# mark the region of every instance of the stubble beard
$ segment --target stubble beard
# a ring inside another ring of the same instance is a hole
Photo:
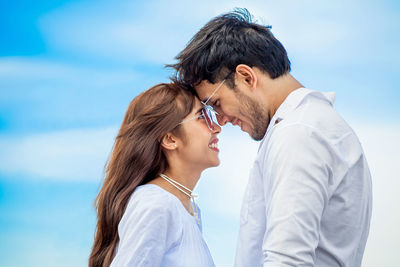
[[[249,135],[256,141],[259,141],[263,139],[267,130],[271,118],[268,113],[262,105],[258,102],[252,99],[248,96],[244,94],[239,91],[236,91],[236,96],[238,100],[241,105],[239,109],[239,113],[244,117],[247,118],[251,125],[249,126],[251,127]]]

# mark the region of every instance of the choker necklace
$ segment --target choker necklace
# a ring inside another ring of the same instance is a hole
[[[198,225],[200,225],[200,224],[197,207],[194,198],[197,197],[199,196],[195,194],[190,189],[181,184],[164,174],[160,174],[159,176],[168,182],[180,191],[186,195],[190,198],[194,207],[193,215],[195,218]]]

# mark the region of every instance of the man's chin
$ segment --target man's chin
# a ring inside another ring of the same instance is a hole
[[[264,138],[263,137],[257,136],[255,136],[251,134],[248,135],[255,141],[260,141]]]
[[[243,121],[241,121],[240,126],[241,130],[244,132],[248,133],[251,138],[256,141],[259,141],[263,139],[267,129],[268,128],[261,124],[257,124],[257,122],[253,123],[243,123]]]
[[[264,138],[266,131],[267,130],[260,131],[256,131],[253,129],[250,131],[246,131],[252,139],[256,141],[260,141]]]

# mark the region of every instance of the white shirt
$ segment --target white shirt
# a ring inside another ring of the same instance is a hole
[[[125,212],[119,224],[118,231],[120,240],[117,248],[115,257],[110,265],[113,267],[121,266],[142,267],[153,267],[157,266],[168,267],[215,267],[208,248],[202,236],[201,230],[201,226],[197,224],[195,218],[189,214],[180,201],[175,196],[156,185],[150,184],[146,184],[136,188],[130,199]]]
[[[260,146],[247,186],[241,212],[241,223],[235,265],[237,267],[330,266],[355,267],[360,266],[369,231],[372,201],[371,177],[366,159],[358,138],[354,132],[332,107],[335,93],[324,93],[301,88],[292,92],[281,105],[272,119]]]

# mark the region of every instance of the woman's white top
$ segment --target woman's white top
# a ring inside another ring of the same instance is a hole
[[[122,266],[143,267],[153,267],[157,266],[168,267],[204,267],[215,266],[208,248],[202,236],[200,210],[199,215],[200,226],[198,225],[195,218],[191,216],[177,197],[156,185],[150,184],[146,184],[136,188],[129,201],[127,207],[118,227],[119,241],[115,256],[111,264],[112,267]]]

